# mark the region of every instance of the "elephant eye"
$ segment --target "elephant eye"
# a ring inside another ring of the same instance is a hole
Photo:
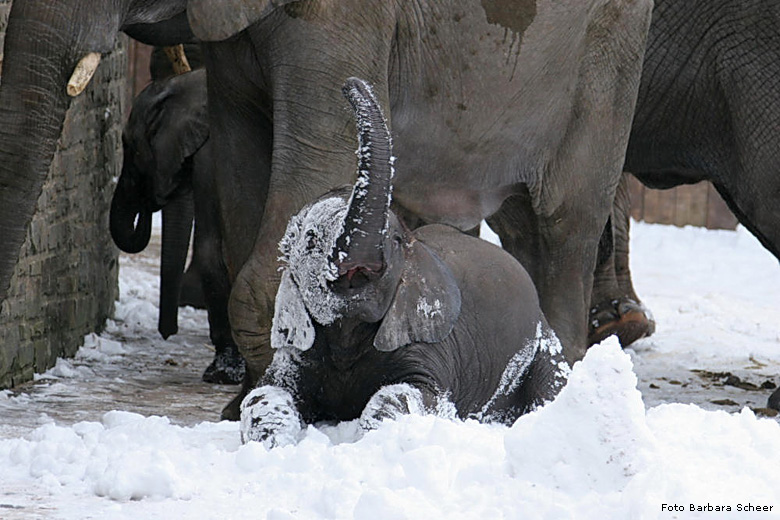
[[[308,230],[305,235],[306,245],[306,250],[309,251],[313,250],[317,244],[317,238],[315,232],[312,230]]]

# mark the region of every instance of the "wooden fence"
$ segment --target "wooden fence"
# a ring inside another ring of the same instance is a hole
[[[652,223],[669,224],[679,226],[691,225],[715,229],[736,229],[737,220],[710,182],[702,182],[692,185],[686,185],[667,190],[656,190],[645,187],[636,179],[631,176],[629,184],[630,188],[633,218]]]
[[[149,70],[152,47],[140,43],[132,39],[128,49],[128,76],[131,82],[131,88],[129,90],[133,98],[138,95],[151,80],[151,75]]]

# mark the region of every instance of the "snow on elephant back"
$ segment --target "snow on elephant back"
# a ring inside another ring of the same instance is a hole
[[[268,372],[242,402],[241,431],[243,441],[258,440],[270,447],[297,442],[305,424],[326,420],[345,421],[357,419],[364,429],[374,429],[381,420],[407,413],[434,413],[511,424],[517,417],[553,398],[565,382],[568,369],[559,342],[542,315],[534,285],[520,263],[498,247],[445,225],[427,225],[410,232],[390,209],[393,169],[392,142],[383,114],[370,87],[362,80],[350,78],[342,89],[354,108],[358,130],[358,179],[354,187],[334,190],[307,206],[291,219],[280,247],[285,265],[277,295],[271,342],[277,350]]]

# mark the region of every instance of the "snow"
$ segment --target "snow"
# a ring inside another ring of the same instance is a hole
[[[739,518],[780,518],[780,421],[757,416],[750,408],[763,407],[771,390],[760,387],[768,380],[777,383],[780,366],[780,265],[749,233],[660,226],[634,223],[631,260],[638,291],[658,321],[657,333],[622,352],[613,338],[591,349],[583,361],[574,366],[568,383],[555,401],[521,418],[511,427],[420,415],[403,416],[361,436],[356,424],[308,426],[297,445],[266,449],[259,441],[241,445],[239,424],[215,421],[236,388],[203,384],[198,377],[210,360],[205,312],[188,309],[182,311],[179,334],[164,342],[155,334],[157,278],[147,257],[123,257],[116,316],[102,335],[89,335],[75,359],[61,361],[31,384],[0,392],[0,518],[101,518],[372,519],[469,519]],[[724,371],[755,387],[724,384]],[[771,511],[744,511],[747,505],[772,507]]]
[[[416,308],[417,312],[422,315],[427,319],[429,319],[437,315],[441,315],[442,304],[440,300],[436,299],[431,303],[429,303],[424,295],[421,295],[417,303]]]
[[[327,196],[304,207],[299,213],[292,217],[280,242],[281,260],[284,265],[284,292],[277,295],[273,329],[272,345],[277,346],[293,343],[303,350],[308,349],[313,341],[313,334],[309,334],[308,340],[304,340],[304,336],[313,329],[310,324],[294,326],[292,322],[304,323],[308,318],[300,314],[305,310],[320,324],[328,325],[340,317],[347,302],[330,289],[327,283],[337,278],[337,268],[330,259],[337,240],[343,229],[343,222],[348,210],[347,200],[339,196]],[[280,331],[284,329],[296,332],[288,338]]]
[[[252,440],[261,442],[268,448],[296,444],[302,436],[304,423],[296,408],[293,395],[286,390],[278,386],[270,386],[266,385],[253,389],[244,399],[241,405],[241,413],[240,430],[242,443]],[[258,428],[258,423],[263,425]]]

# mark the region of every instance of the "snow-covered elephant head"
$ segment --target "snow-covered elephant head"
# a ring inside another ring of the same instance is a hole
[[[392,139],[382,112],[369,85],[362,80],[350,78],[342,88],[355,113],[358,131],[358,178],[355,186],[332,191],[305,207],[291,219],[279,246],[285,266],[275,304],[271,343],[274,348],[294,347],[305,351],[313,345],[315,333],[313,321],[325,327],[343,318],[355,318],[368,323],[382,322],[373,345],[381,351],[391,351],[413,342],[438,342],[449,334],[460,313],[460,291],[451,272],[429,248],[414,238],[390,209],[393,173]]]

